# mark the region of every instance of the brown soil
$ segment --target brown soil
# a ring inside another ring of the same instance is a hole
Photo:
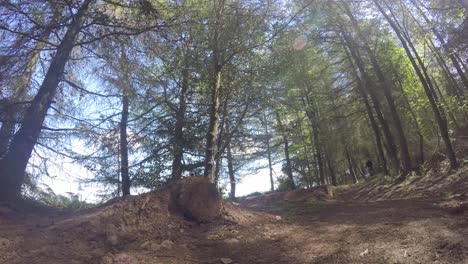
[[[239,204],[225,203],[222,212],[222,217],[211,223],[200,223],[189,221],[181,214],[168,209],[171,200],[170,192],[151,193],[114,200],[97,208],[74,213],[40,210],[34,213],[12,210],[0,205],[0,263],[11,264],[75,263],[118,264],[149,263],[275,263],[468,263],[468,188],[468,169],[465,165],[460,171],[444,178],[449,180],[441,181],[436,177],[431,181],[425,178],[415,181],[411,178],[399,187],[391,185],[364,184],[336,189],[336,198],[330,189],[299,190],[292,192],[276,193],[243,199]],[[432,186],[430,190],[418,188]]]
[[[175,207],[185,215],[189,219],[200,222],[210,222],[219,217],[222,205],[222,199],[218,192],[216,185],[209,182],[205,177],[187,177],[175,183],[171,187]]]

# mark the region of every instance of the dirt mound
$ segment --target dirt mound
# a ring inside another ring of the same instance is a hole
[[[430,157],[420,169],[420,174],[414,172],[406,177],[403,182],[396,184],[395,178],[389,176],[372,178],[367,182],[353,186],[343,186],[339,188],[340,192],[340,200],[347,201],[379,201],[393,199],[416,198],[445,198],[459,195],[464,196],[468,196],[468,125],[454,133],[453,145],[460,167],[455,171],[451,170],[449,161],[443,149]]]
[[[0,207],[0,263],[23,264],[53,263],[58,264],[142,264],[163,263],[167,264],[198,263],[403,263],[465,263],[468,258],[466,254],[468,231],[466,224],[466,207],[462,206],[467,197],[459,196],[457,202],[439,206],[440,201],[414,200],[401,200],[363,203],[327,201],[333,198],[324,188],[270,194],[249,199],[251,202],[268,201],[251,210],[234,203],[224,202],[220,216],[210,223],[190,221],[179,211],[170,208],[175,201],[171,187],[155,192],[115,199],[101,206],[71,214],[23,214]]]
[[[184,215],[190,219],[200,222],[210,222],[220,216],[222,201],[221,197],[215,185],[204,178],[200,177],[189,177],[173,184],[175,185],[171,186],[171,193],[173,196],[176,207],[181,210]]]
[[[468,166],[464,166],[453,173],[449,173],[449,165],[446,159],[439,165],[448,169],[431,170],[423,175],[418,175],[414,173],[408,176],[406,180],[400,184],[395,184],[394,179],[390,178],[381,180],[377,179],[373,179],[369,182],[354,186],[343,187],[339,188],[340,192],[339,199],[343,201],[378,201],[411,198],[445,198],[458,195],[468,196]]]
[[[453,136],[454,138],[452,144],[456,155],[459,162],[461,166],[467,165],[468,155],[468,125],[464,126],[466,127],[461,128],[455,132]],[[423,174],[447,174],[450,169],[450,164],[443,148],[442,151],[434,154],[430,159],[426,161],[423,167]]]
[[[220,198],[213,186],[205,181],[189,178],[160,190],[135,196],[116,198],[100,206],[73,213],[45,213],[39,214],[23,212],[19,213],[0,205],[0,263],[26,264],[39,263],[69,263],[76,264],[83,263],[104,264],[179,263],[199,262],[212,258],[193,246],[201,241],[211,241],[207,236],[207,232],[228,227],[236,229],[255,223],[270,221],[274,221],[274,216],[265,213],[251,212],[232,203],[227,203],[223,206]],[[206,208],[211,206],[216,213],[206,213]],[[200,192],[200,196],[194,195],[196,191]],[[208,202],[201,202],[207,196]],[[208,219],[214,220],[207,224]]]
[[[334,187],[326,185],[328,186],[322,186],[309,189],[298,189],[290,191],[281,192],[277,192],[260,195],[246,197],[241,199],[242,203],[251,206],[266,204],[286,202],[307,202],[324,201],[333,200],[334,194]]]

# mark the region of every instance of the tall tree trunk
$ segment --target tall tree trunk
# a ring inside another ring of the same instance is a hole
[[[207,177],[211,182],[215,182],[215,167],[216,145],[218,132],[219,120],[220,93],[221,91],[221,74],[222,68],[220,60],[220,47],[219,47],[221,24],[221,20],[224,13],[224,0],[218,0],[216,7],[216,19],[214,27],[215,26],[212,43],[212,65],[210,81],[211,99],[211,104],[209,124],[206,143],[205,165],[204,172],[204,177]]]
[[[172,174],[171,176],[172,180],[177,180],[181,178],[182,174],[182,164],[185,141],[183,130],[185,126],[185,116],[187,105],[186,98],[186,94],[188,90],[189,86],[189,56],[187,52],[184,55],[184,63],[182,73],[182,77],[181,88],[179,96],[179,106],[176,113],[176,121],[174,129],[174,144],[173,142],[174,159],[172,165]]]
[[[0,162],[0,200],[16,199],[20,197],[21,193],[21,186],[24,180],[24,175],[27,164],[40,133],[44,119],[55,95],[59,83],[63,75],[64,69],[74,45],[75,39],[82,27],[91,4],[95,0],[85,0],[77,12],[55,53],[48,70],[37,94],[26,111],[21,126],[12,141],[8,153]]]
[[[29,55],[23,73],[13,82],[15,87],[13,91],[13,94],[9,102],[13,106],[7,107],[5,114],[5,118],[0,129],[0,160],[6,155],[11,141],[14,135],[15,128],[17,124],[20,121],[21,111],[19,111],[18,106],[13,104],[20,102],[25,99],[29,87],[38,61],[40,57],[40,54],[46,45],[46,41],[49,39],[55,24],[61,16],[61,12],[63,8],[53,4],[54,13],[49,25],[40,36],[33,51]]]
[[[345,153],[348,164],[348,169],[350,172],[350,174],[354,183],[357,184],[359,182],[354,170],[350,154],[349,153],[348,149],[345,145]]]
[[[319,131],[315,108],[308,94],[309,91],[304,91],[304,93],[303,104],[306,109],[306,114],[310,122],[312,131],[312,136],[313,136],[312,140],[314,145],[316,157],[319,173],[320,182],[322,185],[326,184],[325,179],[324,167],[322,157],[319,138]]]
[[[121,162],[120,166],[121,172],[122,188],[122,192],[123,196],[130,195],[130,184],[131,186],[129,172],[128,149],[127,131],[129,108],[129,103],[128,92],[124,88],[122,98],[122,110],[120,126],[120,142]]]
[[[311,188],[313,185],[313,164],[315,167],[315,160],[313,156],[309,158],[309,154],[310,152],[307,144],[304,144],[303,148],[304,148],[305,157],[306,163],[307,173],[305,174],[306,178],[306,183],[308,188]],[[304,138],[304,142],[308,142],[305,140]]]
[[[236,189],[236,184],[235,173],[233,164],[233,160],[231,142],[231,138],[229,137],[225,140],[227,140],[227,147],[226,151],[227,157],[227,162],[230,185],[230,190],[229,199],[234,200],[236,196],[235,197]],[[226,124],[226,131],[228,135],[229,133],[229,124]]]
[[[221,74],[220,69],[216,69],[217,72],[214,77],[216,81],[215,81],[212,93],[212,106],[210,112],[210,118],[206,144],[205,165],[204,176],[208,178],[213,183],[215,179],[215,167],[216,145],[218,133],[219,121],[219,104],[220,106],[219,100],[221,85]]]
[[[273,193],[274,189],[274,182],[273,175],[272,160],[271,153],[270,138],[270,134],[268,126],[268,121],[265,114],[264,115],[264,119],[266,138],[267,151],[268,165],[269,169],[270,185],[270,189]]]
[[[385,12],[382,7],[377,0],[373,0],[375,4],[381,13],[385,18],[395,32],[407,54],[408,57],[423,87],[428,98],[441,134],[443,140],[445,144],[447,153],[452,169],[458,167],[458,163],[454,152],[452,146],[449,136],[448,131],[448,127],[447,122],[445,118],[443,109],[438,107],[438,103],[437,103],[432,91],[434,91],[433,85],[426,68],[425,67],[423,62],[409,38],[404,38],[396,22],[391,19]]]
[[[121,57],[119,62],[120,66],[120,69],[123,73],[119,82],[121,86],[122,98],[122,109],[120,125],[120,172],[122,187],[122,195],[125,196],[130,195],[130,191],[131,183],[129,172],[128,145],[128,137],[127,133],[129,110],[129,100],[131,81],[131,76],[128,68],[129,66],[129,61],[126,53],[126,49],[125,45],[121,42]]]
[[[327,164],[328,169],[329,169],[331,184],[335,186],[337,186],[337,184],[336,175],[332,165],[330,157],[327,151],[326,150],[324,151]]]
[[[218,184],[220,173],[222,166],[223,155],[225,150],[226,150],[228,141],[230,139],[231,135],[228,133],[224,133],[225,128],[227,128],[229,120],[228,115],[228,103],[229,97],[227,94],[223,104],[223,110],[221,122],[220,127],[218,134],[216,148],[217,151],[215,157],[215,183]]]
[[[405,92],[404,93],[403,84],[399,80],[398,83],[403,99],[404,100],[413,119],[414,124],[419,140],[418,161],[419,165],[424,163],[424,138],[420,127],[417,118],[416,114],[413,109]]]
[[[276,112],[276,117],[278,125],[280,129],[281,134],[283,138],[284,149],[286,162],[286,173],[290,183],[290,188],[292,189],[296,189],[296,185],[295,184],[292,170],[292,166],[290,158],[289,145],[288,137],[284,126],[281,121],[281,120],[280,116],[278,112]]]
[[[369,44],[366,40],[367,39],[363,34],[358,24],[356,19],[349,8],[348,4],[342,1],[342,3],[346,13],[351,20],[351,24],[353,28],[356,32],[362,41],[364,49],[369,56],[374,70],[376,75],[382,86],[384,95],[386,99],[393,122],[395,127],[400,148],[400,158],[403,171],[402,170],[402,175],[406,175],[411,169],[411,161],[407,142],[403,127],[395,103],[391,90],[391,86],[385,76],[380,64],[377,59],[378,57],[372,50]]]

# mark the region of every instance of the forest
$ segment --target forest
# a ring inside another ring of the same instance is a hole
[[[130,189],[141,187],[152,189],[187,175],[203,176],[216,183],[222,178],[229,182],[230,197],[235,197],[236,180],[263,167],[282,164],[279,188],[305,188],[319,185],[358,182],[365,174],[364,162],[373,162],[376,172],[403,177],[423,164],[428,157],[442,151],[448,158],[453,169],[458,166],[451,138],[452,133],[466,124],[468,80],[466,74],[467,44],[466,1],[382,1],[253,1],[247,0],[227,1],[5,1],[1,3],[1,63],[0,67],[1,99],[0,163],[2,199],[17,196],[24,186],[33,197],[37,179],[49,174],[47,169],[64,160],[84,166],[93,176],[89,181],[101,183],[106,198],[130,194]],[[275,186],[271,171],[271,190]]]
[[[295,193],[324,191],[329,197],[361,197],[381,192],[373,184],[386,184],[401,194],[430,190],[434,185],[410,189],[411,184],[428,175],[442,176],[437,183],[450,184],[453,175],[460,177],[458,187],[450,187],[450,193],[466,197],[466,166],[468,162],[468,1],[464,0],[52,0],[0,0],[0,202],[16,204],[19,200],[34,200],[48,206],[90,207],[73,192],[69,197],[56,193],[43,182],[47,178],[72,177],[80,182],[80,192],[93,185],[101,202],[127,197],[148,198],[141,206],[145,209],[150,198],[146,192],[164,193],[168,186],[177,186],[185,180],[197,187],[200,194],[214,186],[227,200],[237,201],[236,186],[246,176],[268,170],[270,191],[263,199],[278,192]],[[323,259],[319,262],[292,260],[265,262],[254,260],[224,263],[362,263],[353,259]],[[205,188],[186,180],[196,177],[211,184]],[[463,263],[467,258],[445,260],[438,263]],[[114,259],[114,263],[141,263]],[[457,246],[468,248],[466,240]],[[261,199],[266,211],[272,209]],[[413,261],[392,263],[429,263]],[[333,207],[337,214],[345,212]],[[367,263],[388,263],[374,260]]]

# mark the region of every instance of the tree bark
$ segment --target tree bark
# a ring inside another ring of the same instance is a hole
[[[286,163],[286,173],[290,183],[290,188],[292,189],[296,189],[296,185],[295,184],[293,175],[289,149],[289,143],[285,128],[282,123],[281,120],[280,116],[278,112],[276,112],[276,117],[283,139],[284,148]]]
[[[210,117],[206,143],[205,165],[204,172],[204,177],[207,177],[210,182],[214,183],[215,179],[215,163],[217,135],[218,135],[220,99],[221,83],[221,75],[222,67],[220,61],[220,54],[219,41],[221,25],[221,20],[224,13],[224,0],[219,0],[216,9],[216,18],[212,46],[212,71],[210,79],[211,101]]]
[[[121,50],[121,57],[119,63],[119,70],[122,71],[122,74],[119,81],[122,95],[122,108],[120,126],[120,171],[122,191],[122,195],[125,196],[130,195],[130,191],[131,183],[129,172],[128,145],[128,137],[127,133],[129,110],[129,98],[131,90],[131,76],[128,69],[129,65],[129,61],[126,52],[126,47],[122,42],[120,46]]]
[[[122,188],[122,192],[123,196],[130,195],[130,185],[131,185],[129,173],[128,149],[127,131],[129,108],[129,104],[128,91],[124,88],[122,96],[122,110],[120,126],[120,141],[121,163],[121,172]]]
[[[350,174],[355,185],[356,184],[359,182],[354,170],[352,163],[351,157],[350,155],[347,147],[345,147],[345,154],[347,159],[348,165],[348,169],[350,172]]]
[[[177,180],[181,178],[183,169],[182,168],[182,164],[183,156],[185,141],[183,130],[185,126],[185,116],[187,105],[186,98],[186,94],[188,90],[189,86],[189,56],[186,52],[184,59],[184,63],[182,73],[182,80],[180,93],[179,98],[179,106],[176,113],[176,121],[174,129],[174,141],[173,145],[174,159],[172,165],[172,180]]]
[[[229,116],[228,118],[228,107],[229,95],[226,95],[223,105],[223,109],[222,116],[220,123],[221,122],[218,134],[216,146],[215,163],[215,179],[214,181],[216,185],[218,184],[220,173],[222,167],[223,155],[227,147],[228,139],[230,139],[232,135],[228,133],[224,133],[225,128],[227,128]]]
[[[419,165],[424,163],[424,138],[420,127],[417,118],[416,114],[413,109],[405,92],[404,91],[401,81],[398,81],[399,86],[404,100],[413,119],[414,124],[416,131],[417,134],[419,138],[419,148],[418,153],[419,151],[418,157],[419,155],[418,161]]]
[[[22,124],[11,143],[9,151],[5,157],[0,162],[0,200],[18,199],[21,194],[21,186],[24,180],[24,175],[27,164],[40,133],[44,119],[55,95],[58,85],[62,78],[65,66],[68,61],[71,52],[74,46],[74,42],[85,20],[86,16],[91,4],[95,0],[85,0],[77,12],[62,41],[58,47],[43,81],[37,94],[28,108],[24,116]]]
[[[233,159],[231,143],[231,139],[230,137],[226,139],[227,141],[227,147],[226,151],[227,157],[227,162],[230,185],[230,190],[229,199],[234,200],[236,196],[235,197],[236,191],[236,181],[234,168],[233,163]],[[229,133],[229,124],[226,124],[226,131],[228,135]]]
[[[329,170],[331,183],[332,185],[337,186],[337,184],[336,175],[332,165],[330,157],[327,151],[324,151],[327,164],[327,166]]]
[[[312,133],[313,138],[312,138],[315,150],[317,163],[319,171],[320,182],[322,185],[326,184],[325,179],[324,167],[320,145],[319,136],[319,131],[316,113],[313,103],[310,98],[308,94],[310,89],[306,89],[308,90],[304,92],[305,101],[303,97],[303,103],[306,110],[306,114],[309,120],[311,125]]]
[[[270,139],[270,135],[268,126],[268,122],[266,118],[266,117],[265,113],[264,116],[265,130],[266,136],[267,154],[269,170],[270,184],[270,189],[272,193],[274,190],[274,183],[273,174],[272,161],[271,152]]]

